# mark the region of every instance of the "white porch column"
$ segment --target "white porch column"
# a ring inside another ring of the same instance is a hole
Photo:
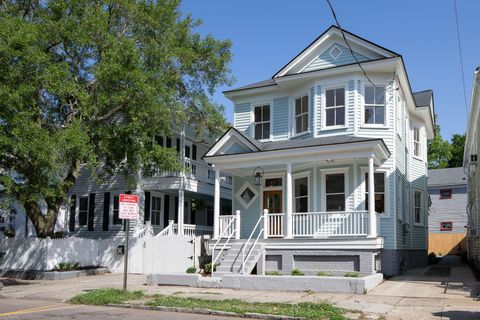
[[[235,225],[235,239],[240,239],[241,231],[241,223],[240,210],[236,210],[235,215],[235,220],[236,218]]]
[[[183,187],[179,189],[178,198],[178,217],[177,219],[178,235],[184,236],[184,206],[185,208],[184,192]]]
[[[369,228],[368,237],[377,237],[377,222],[375,210],[375,200],[374,195],[375,197],[374,176],[374,158],[371,154],[368,161],[368,202],[369,224]]]
[[[214,209],[213,224],[214,222],[213,231],[213,237],[214,239],[218,239],[220,230],[219,229],[220,204],[220,170],[216,168],[214,168],[215,175],[214,188]]]
[[[293,194],[292,171],[292,165],[291,163],[287,163],[286,178],[286,184],[285,189],[286,187],[286,211],[284,219],[285,219],[285,238],[292,238],[292,213],[293,211],[292,206]]]

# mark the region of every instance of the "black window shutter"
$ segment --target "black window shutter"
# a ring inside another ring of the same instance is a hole
[[[179,222],[178,221],[178,215],[179,201],[178,197],[175,197],[175,204],[174,219],[175,223]]]
[[[180,152],[180,140],[178,137],[176,140],[176,146],[177,152]]]
[[[94,222],[95,204],[95,193],[90,193],[89,198],[89,202],[88,221],[88,231],[94,231]]]
[[[145,198],[144,215],[144,222],[150,221],[150,209],[151,193],[147,191],[145,193]]]
[[[76,201],[76,196],[72,194],[71,199],[70,213],[69,226],[69,231],[71,232],[75,231],[75,219]]]
[[[168,227],[169,219],[169,205],[170,207],[169,195],[165,195],[164,198],[164,229],[167,225]]]
[[[197,160],[197,148],[195,144],[193,144],[192,147],[192,160]]]
[[[109,221],[110,203],[110,192],[106,192],[104,193],[103,220],[103,231],[108,231],[109,229]]]
[[[167,137],[166,140],[166,146],[167,148],[171,148],[171,142],[172,142],[170,137]]]

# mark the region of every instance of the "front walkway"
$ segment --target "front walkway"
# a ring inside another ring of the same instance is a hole
[[[427,319],[446,319],[457,320],[480,319],[480,302],[470,296],[470,292],[463,290],[463,282],[475,292],[480,286],[480,282],[476,281],[469,267],[463,264],[455,257],[447,257],[437,265],[411,270],[404,275],[389,279],[366,295],[338,294],[299,292],[259,291],[224,289],[215,289],[169,286],[157,287],[145,286],[145,277],[138,275],[129,275],[129,290],[144,290],[149,294],[160,293],[166,295],[176,295],[184,297],[196,297],[212,299],[227,299],[232,298],[244,300],[250,302],[287,302],[292,303],[309,301],[314,302],[327,300],[343,308],[362,311],[366,313],[368,319],[412,319],[416,320]],[[0,296],[16,299],[32,299],[56,302],[67,300],[77,294],[94,288],[113,287],[122,288],[122,274],[108,274],[107,275],[95,276],[66,280],[52,281],[33,281],[9,280],[4,288],[0,292]],[[443,293],[445,288],[444,281],[451,281],[447,293]]]

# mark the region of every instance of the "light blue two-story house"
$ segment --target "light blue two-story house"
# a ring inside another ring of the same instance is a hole
[[[434,134],[433,91],[413,93],[401,55],[348,32],[344,32],[352,54],[339,29],[333,25],[269,79],[227,91],[225,95],[234,103],[234,125],[205,153],[204,158],[215,169],[214,236],[210,244],[218,273],[262,273],[275,272],[288,274],[295,268],[307,274],[316,274],[321,271],[337,274],[354,271],[364,274],[383,273],[392,276],[412,267],[425,265],[427,261],[428,213],[427,174],[427,142]],[[233,215],[220,216],[220,183],[223,175],[233,175]]]

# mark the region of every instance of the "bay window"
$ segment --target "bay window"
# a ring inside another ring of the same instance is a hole
[[[385,125],[385,86],[365,86],[365,94],[364,124],[378,124]]]
[[[326,90],[326,111],[325,109],[326,117],[325,124],[327,127],[336,126],[345,126],[345,88],[336,88],[332,89]]]

